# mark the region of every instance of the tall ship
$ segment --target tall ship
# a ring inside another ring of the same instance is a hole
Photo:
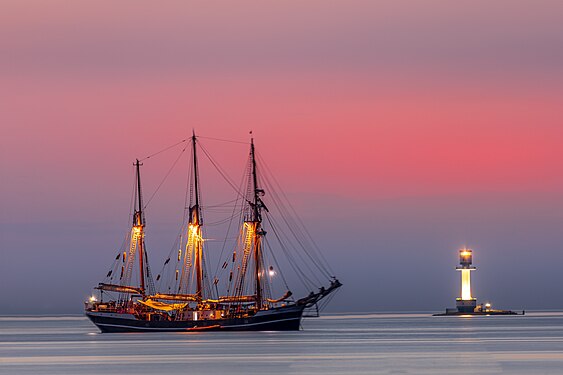
[[[85,304],[85,315],[103,332],[172,332],[214,330],[235,330],[274,331],[299,330],[303,316],[318,316],[319,311],[342,285],[334,275],[330,267],[284,195],[269,190],[279,186],[266,167],[263,174],[256,152],[253,138],[251,137],[249,157],[243,181],[238,187],[203,146],[194,131],[193,137],[182,141],[191,144],[187,188],[182,229],[169,255],[164,261],[162,270],[154,279],[145,242],[146,223],[140,171],[142,164],[138,159],[134,165],[136,173],[132,223],[129,233],[104,280],[95,287],[95,293]],[[228,217],[221,221],[226,235],[221,250],[214,254],[208,253],[204,211],[218,208],[202,204],[198,158],[200,150],[235,191],[236,199],[231,202],[232,211]],[[294,282],[300,280],[300,297],[295,298],[282,271],[284,267],[294,270]],[[229,246],[227,240],[232,227],[238,227],[238,232]],[[215,255],[216,265],[214,275],[209,272],[212,255]],[[272,214],[265,203],[272,203],[281,220]],[[266,199],[266,191],[272,202]]]

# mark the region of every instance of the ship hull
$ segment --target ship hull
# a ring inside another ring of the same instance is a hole
[[[231,318],[207,320],[190,321],[178,321],[160,320],[156,321],[141,320],[130,314],[121,314],[115,313],[87,311],[86,315],[103,333],[118,332],[179,332],[202,331],[224,330],[237,331],[290,331],[299,330],[304,307],[296,305],[261,311],[250,317],[238,318]]]

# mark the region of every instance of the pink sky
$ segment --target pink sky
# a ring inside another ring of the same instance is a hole
[[[468,5],[444,1],[385,1],[223,2],[171,1],[156,5],[140,2],[4,1],[0,15],[0,120],[2,135],[0,142],[2,211],[0,221],[7,228],[2,237],[2,250],[14,264],[28,264],[14,253],[35,252],[45,240],[30,233],[25,245],[17,245],[28,224],[62,223],[50,231],[65,234],[65,223],[100,223],[108,220],[119,223],[127,214],[131,162],[187,137],[193,128],[203,136],[248,140],[248,130],[253,130],[259,150],[322,237],[338,219],[348,222],[357,241],[357,256],[373,251],[393,264],[396,259],[385,252],[403,252],[395,224],[406,223],[405,232],[416,233],[433,209],[437,227],[447,225],[451,233],[425,231],[429,247],[448,242],[435,256],[447,256],[466,240],[485,249],[497,241],[507,247],[493,254],[500,265],[504,252],[520,241],[502,232],[525,227],[531,243],[545,245],[544,253],[563,261],[555,247],[563,241],[559,233],[544,233],[545,227],[561,228],[563,213],[563,69],[563,4],[557,1],[475,1]],[[364,220],[380,213],[372,222],[393,233],[383,245],[353,226],[353,218]],[[236,177],[247,150],[230,147],[220,148],[211,145]],[[87,289],[105,269],[105,260],[81,255],[77,259],[97,264],[79,288]],[[69,243],[82,240],[68,236],[68,242],[59,243],[51,267],[76,250]],[[463,208],[469,217],[455,226],[451,221],[453,207]],[[338,217],[333,209],[349,202],[348,218]],[[351,261],[345,270],[352,288],[362,280],[353,280]],[[538,289],[557,280],[544,275],[535,285]],[[487,214],[501,234],[488,233]],[[94,240],[96,248],[111,246],[110,239]],[[405,215],[409,220],[384,221],[394,215]],[[337,260],[338,247],[326,249]],[[451,295],[453,287],[443,286],[443,295]],[[40,280],[49,280],[49,274],[37,271]],[[385,306],[403,308],[399,301]]]

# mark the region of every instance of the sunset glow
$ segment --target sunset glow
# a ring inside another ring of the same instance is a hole
[[[204,146],[237,184],[244,170],[252,130],[259,158],[263,158],[332,264],[338,264],[345,289],[339,297],[370,310],[377,304],[388,310],[407,308],[404,295],[420,295],[420,310],[442,305],[460,279],[451,269],[453,248],[467,242],[485,249],[478,263],[504,273],[498,276],[513,279],[532,268],[539,270],[528,284],[502,292],[509,301],[525,298],[541,307],[536,290],[558,294],[555,264],[563,262],[560,249],[563,205],[563,53],[562,2],[478,1],[467,4],[445,1],[305,1],[297,5],[285,2],[223,1],[201,4],[179,1],[140,6],[134,2],[7,1],[3,2],[0,23],[0,61],[1,170],[3,275],[21,288],[17,293],[34,293],[37,284],[69,289],[78,300],[114,257],[124,229],[130,231],[130,197],[134,162],[191,136],[194,128]],[[147,206],[146,240],[151,264],[163,258],[174,242],[183,208],[187,163],[183,158]],[[143,161],[143,195],[148,203],[183,146]],[[200,174],[205,204],[211,205],[237,198],[202,153]],[[356,291],[365,286],[359,275],[378,274],[372,302],[364,302]],[[518,261],[511,269],[502,268],[508,252]],[[47,312],[68,302],[43,300]],[[494,272],[481,272],[475,295],[481,295],[481,280]],[[18,303],[7,302],[5,314],[20,307]],[[16,291],[7,290],[4,300],[13,301]],[[407,274],[422,282],[413,289]],[[503,283],[487,283],[500,294]],[[29,236],[29,227],[41,228],[37,236]],[[487,295],[506,305],[491,289]],[[546,266],[536,251],[551,259]],[[23,274],[34,274],[37,280],[27,280]],[[81,281],[69,286],[66,277]],[[337,299],[334,306],[347,310]],[[342,227],[346,236],[335,236]],[[393,293],[383,285],[394,284]],[[442,295],[428,296],[429,289]]]

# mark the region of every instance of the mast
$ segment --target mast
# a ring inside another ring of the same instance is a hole
[[[195,129],[192,136],[193,154],[194,181],[195,197],[195,206],[192,208],[195,208],[196,223],[201,224],[200,220],[199,209],[199,193],[198,170],[197,155],[196,144],[196,140]]]
[[[135,211],[133,221],[134,231],[138,235],[139,253],[140,281],[140,285],[141,293],[144,297],[145,293],[145,286],[144,263],[144,229],[145,221],[143,215],[143,210],[141,189],[140,172],[140,163],[138,159],[136,159],[136,170],[138,206],[138,210]]]
[[[193,169],[190,173],[189,185],[190,189],[189,194],[189,215],[186,233],[186,241],[181,274],[178,282],[178,273],[176,277],[177,285],[177,289],[175,293],[179,295],[189,295],[199,302],[203,301],[204,283],[203,244],[201,225],[202,225],[201,209],[199,203],[200,199],[199,178],[197,151],[197,138],[194,131],[191,138],[192,144],[192,155]],[[181,259],[181,250],[179,250],[178,257],[178,263]],[[194,279],[196,284],[194,289]]]
[[[195,205],[190,208],[190,224],[194,226],[196,230],[195,247],[195,266],[197,287],[196,296],[200,301],[202,299],[203,283],[202,251],[201,240],[201,225],[202,223],[200,214],[199,197],[198,165],[197,160],[196,140],[195,129],[192,136],[194,183]]]
[[[253,216],[252,220],[254,225],[254,239],[255,277],[255,283],[256,305],[257,309],[261,309],[262,305],[262,289],[260,276],[261,274],[261,242],[260,238],[261,232],[261,214],[260,209],[262,203],[259,194],[264,190],[258,189],[257,184],[256,162],[255,157],[255,149],[253,139],[251,137],[251,152],[252,172],[254,199],[252,207],[253,209]]]

